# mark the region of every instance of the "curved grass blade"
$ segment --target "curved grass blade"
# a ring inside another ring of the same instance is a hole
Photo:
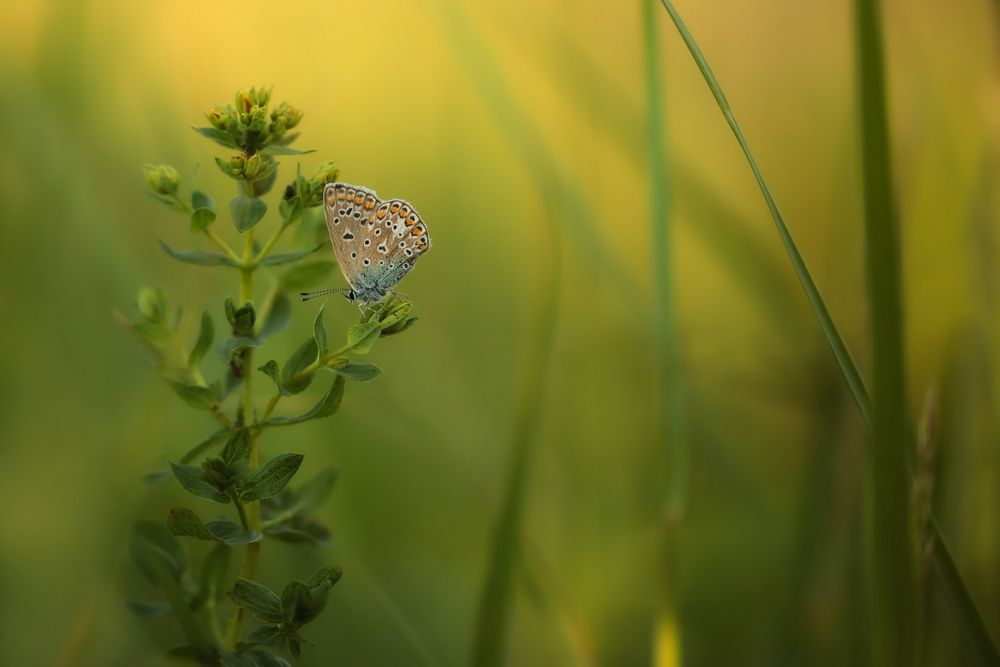
[[[695,61],[738,142],[753,172],[785,248],[815,314],[866,423],[871,423],[871,407],[864,384],[851,355],[838,330],[775,202],[745,138],[709,65],[670,0],[661,0]]]
[[[831,317],[782,217],[720,87],[709,65],[670,0],[661,1],[699,68],[717,103],[739,143],[751,167],[797,274],[849,387],[864,421],[870,428],[872,423],[871,400],[858,370]],[[971,603],[973,598],[955,565],[948,549],[934,549],[934,572],[950,600],[963,600]],[[990,659],[997,651],[974,604],[956,604],[956,611],[967,634],[971,637],[977,637],[977,649],[988,647],[980,653],[987,665],[998,664]],[[944,543],[936,522],[932,518],[931,527],[935,541],[939,544]]]

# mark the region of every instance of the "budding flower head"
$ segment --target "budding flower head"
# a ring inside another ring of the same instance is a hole
[[[138,309],[142,316],[148,321],[154,323],[164,323],[169,314],[170,310],[170,300],[162,288],[151,288],[145,287],[139,290],[137,298],[137,303]]]
[[[161,195],[172,195],[177,191],[180,180],[180,176],[176,169],[169,165],[162,164],[160,165],[147,165],[144,169],[144,176],[148,187],[154,192]]]

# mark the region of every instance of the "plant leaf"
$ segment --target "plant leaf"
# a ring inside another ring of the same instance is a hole
[[[246,610],[259,620],[266,623],[282,623],[284,619],[281,607],[281,599],[272,591],[262,584],[243,578],[238,578],[235,583],[233,590],[229,592],[229,596],[237,605]]]
[[[303,514],[308,514],[318,509],[331,493],[339,473],[336,468],[331,466],[326,468],[317,475],[296,490],[296,497],[295,512]]]
[[[234,225],[238,232],[243,233],[254,227],[263,217],[267,210],[267,204],[261,199],[238,194],[230,201],[230,210]]]
[[[188,559],[186,546],[168,531],[161,522],[144,520],[135,524],[130,542],[130,552],[132,559],[147,578],[153,583],[159,585],[160,581],[159,571],[169,572],[176,580],[186,570]]]
[[[301,619],[308,614],[311,606],[311,595],[310,588],[303,583],[298,581],[292,581],[287,584],[283,590],[281,600],[284,617],[286,622],[290,625],[294,627],[301,625]]]
[[[213,127],[193,127],[194,130],[203,136],[219,144],[228,148],[239,148],[233,137],[228,133],[220,129]]]
[[[213,199],[207,194],[199,190],[193,190],[191,198],[191,207],[196,210],[200,208],[210,209],[214,211],[215,208]]]
[[[251,437],[248,429],[244,428],[239,428],[229,438],[223,450],[222,457],[227,464],[231,464],[239,460],[248,459],[251,447]]]
[[[189,492],[196,496],[206,498],[223,504],[231,502],[229,496],[217,488],[204,478],[200,467],[170,462],[170,465],[176,479]]]
[[[306,585],[311,589],[318,587],[325,582],[332,586],[336,584],[341,578],[343,573],[342,568],[339,566],[324,566],[320,568],[307,580]]]
[[[166,523],[168,529],[174,536],[188,536],[204,540],[216,540],[215,536],[206,528],[204,524],[194,511],[184,507],[174,507],[169,511]]]
[[[192,232],[200,232],[207,228],[217,218],[215,211],[208,208],[197,208],[191,213],[190,226]]]
[[[219,388],[216,384],[211,387],[206,387],[198,385],[191,385],[169,379],[165,379],[178,396],[189,405],[198,409],[208,409],[219,401]]]
[[[160,245],[166,254],[182,262],[203,266],[226,266],[235,267],[238,265],[225,255],[196,250],[183,251],[174,249],[162,240],[159,240]]]
[[[381,369],[377,365],[366,363],[356,363],[345,359],[345,363],[326,367],[331,371],[350,380],[361,382],[371,381],[381,373]]]
[[[200,571],[199,580],[199,588],[191,602],[192,609],[198,609],[208,600],[217,598],[228,573],[230,562],[231,551],[225,543],[218,543],[209,553]]]
[[[227,362],[232,359],[233,354],[240,350],[259,347],[264,342],[258,338],[242,336],[238,336],[221,341],[217,348],[217,354],[220,359]]]
[[[199,334],[194,347],[188,357],[188,368],[190,369],[195,367],[203,357],[205,353],[210,346],[214,338],[214,326],[213,321],[208,311],[204,311],[202,315]]]
[[[131,612],[141,617],[156,617],[165,615],[171,612],[172,608],[170,604],[164,601],[153,601],[127,600],[126,605]]]
[[[301,155],[315,152],[315,149],[298,150],[287,146],[276,144],[270,144],[259,151],[262,153],[268,155]]]
[[[337,376],[331,388],[317,404],[307,412],[297,416],[285,417],[273,417],[261,423],[262,425],[275,426],[299,423],[312,419],[330,416],[338,410],[343,397],[345,381],[343,377]]]
[[[314,253],[325,246],[325,243],[321,243],[313,247],[293,252],[268,255],[260,261],[260,265],[279,265],[296,261],[306,257]]]
[[[324,306],[321,305],[313,324],[313,336],[317,346],[318,354],[317,358],[326,356],[329,350],[327,340],[327,334],[323,319]]]
[[[205,437],[195,445],[180,459],[180,463],[189,463],[202,453],[231,434],[233,429],[227,428],[223,428]]]
[[[355,353],[360,354],[367,354],[379,337],[380,333],[380,326],[378,322],[366,322],[354,325],[348,330],[348,344]]]
[[[284,454],[273,458],[253,473],[241,487],[240,498],[243,503],[270,497],[281,491],[297,471],[303,459],[302,454]]]
[[[246,530],[236,523],[226,520],[213,520],[204,525],[214,538],[223,543],[230,546],[235,546],[258,542],[262,539],[262,534],[258,532]]]
[[[285,364],[282,370],[281,385],[284,389],[283,393],[290,395],[299,393],[307,388],[311,383],[315,374],[309,374],[297,380],[293,380],[297,374],[318,359],[318,352],[314,338],[309,338],[298,347]]]

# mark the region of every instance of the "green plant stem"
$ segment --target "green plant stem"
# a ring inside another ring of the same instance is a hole
[[[244,263],[244,260],[220,237],[215,232],[209,228],[205,228],[204,232],[211,242],[234,262],[241,267]]]
[[[896,210],[893,203],[879,5],[877,0],[854,0],[856,63],[860,86],[861,137],[869,320],[871,326],[873,410],[867,471],[866,544],[874,665],[905,667],[915,664],[918,632],[918,593],[915,560],[915,543],[910,524],[910,496],[907,463],[907,442],[900,276]]]
[[[239,500],[238,496],[234,490],[230,489],[228,496],[229,495],[238,513],[242,526],[245,530],[249,530],[250,528],[244,506]]]
[[[683,428],[682,391],[678,359],[679,341],[674,299],[674,278],[671,260],[671,207],[670,176],[667,163],[658,39],[653,4],[648,0],[640,0],[644,48],[647,148],[649,183],[649,216],[654,292],[653,315],[653,334],[658,402],[656,433],[660,446],[662,477],[658,528],[659,548],[656,611],[653,632],[653,665],[682,665],[682,641],[679,597],[679,548],[685,510],[686,456]]]
[[[253,258],[252,263],[257,264],[258,263],[267,256],[281,237],[287,226],[287,225],[283,219],[282,223],[261,249],[259,253]]]
[[[872,403],[860,374],[827,309],[780,213],[711,69],[670,0],[661,0],[701,72],[717,103],[739,143],[749,163],[808,300],[832,350],[865,424],[870,428],[872,424]],[[972,601],[972,596],[947,548],[934,548],[933,553],[935,576],[949,599]],[[977,638],[975,645],[985,665],[999,665],[992,657],[997,655],[996,645],[990,637],[975,604],[956,604],[955,609],[967,635]],[[932,516],[930,526],[935,544],[944,544],[939,527]],[[954,576],[943,576],[948,571]]]
[[[273,307],[275,301],[279,293],[279,288],[280,282],[276,281],[268,291],[261,304],[260,308],[257,309],[257,325],[258,333],[266,321]]]
[[[253,254],[253,229],[245,232],[243,258],[244,266],[241,270],[240,295],[242,304],[253,300],[253,276],[255,268],[250,262]],[[254,412],[252,388],[252,348],[246,352],[242,382],[241,411],[243,425],[254,422]],[[251,580],[255,577],[261,545],[259,541],[247,545],[241,568],[241,576]],[[243,507],[238,506],[245,529],[257,532],[261,531],[260,501],[254,501]],[[245,616],[243,608],[237,607],[232,614],[226,635],[226,645],[231,648],[239,641],[241,626]],[[260,457],[258,445],[259,432],[251,431],[250,438],[249,471],[256,470],[260,464]]]
[[[269,401],[261,415],[257,421],[264,421],[270,416],[274,409],[280,401],[283,395],[279,393],[273,396]]]
[[[224,426],[228,428],[232,428],[232,422],[228,416],[224,413],[218,404],[214,404],[210,407],[210,411],[217,420]]]

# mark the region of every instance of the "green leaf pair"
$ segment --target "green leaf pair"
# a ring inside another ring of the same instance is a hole
[[[301,645],[304,641],[298,634],[298,629],[315,619],[325,607],[330,590],[342,576],[341,568],[327,566],[319,569],[307,582],[293,581],[286,585],[280,597],[264,585],[244,578],[238,579],[229,595],[234,602],[266,625],[256,630],[248,639],[248,644],[274,647],[284,645],[296,658],[301,652]]]
[[[166,525],[170,533],[176,536],[188,536],[202,540],[217,541],[230,546],[242,545],[260,541],[262,537],[261,533],[246,530],[232,522],[224,520],[217,520],[204,523],[193,510],[183,507],[174,507],[169,512]]]
[[[227,505],[235,497],[241,504],[270,497],[280,492],[297,471],[303,459],[302,454],[282,454],[272,459],[249,475],[245,475],[246,461],[236,449],[242,445],[234,445],[232,451],[228,445],[223,458],[211,458],[206,460],[201,467],[170,462],[171,469],[178,481],[190,494]],[[240,442],[235,437],[231,442]],[[226,460],[227,454],[231,460]]]

